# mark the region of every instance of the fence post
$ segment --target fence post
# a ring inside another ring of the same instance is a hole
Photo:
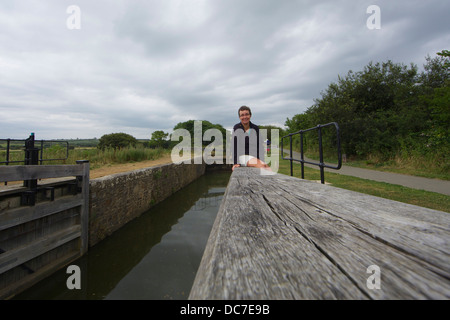
[[[30,137],[29,138],[25,140],[25,165],[37,165],[38,163],[38,159],[39,149],[35,147],[35,138],[34,133],[31,133]],[[34,179],[32,180],[28,180],[24,181],[24,187],[26,187],[30,189],[36,189],[37,187],[37,181],[38,180]]]
[[[6,165],[9,165],[10,148],[10,139],[7,139],[7,143],[6,156]],[[5,187],[6,186],[8,182],[6,180],[4,183]]]
[[[81,207],[80,217],[81,231],[81,239],[80,254],[82,255],[87,252],[88,248],[88,240],[89,230],[88,232],[89,224],[89,173],[90,167],[89,160],[78,160],[75,162],[79,165],[83,166],[83,171],[82,176],[77,176],[77,180],[80,185],[81,183],[81,190],[83,198],[83,203]]]
[[[293,176],[293,157],[292,140],[292,135],[289,135],[290,141],[290,175]]]
[[[321,125],[319,125],[317,126],[318,130],[319,147],[319,151],[320,163],[319,163],[321,178],[321,183],[324,184],[324,170],[323,155],[322,138]]]

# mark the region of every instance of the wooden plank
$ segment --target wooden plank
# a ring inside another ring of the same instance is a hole
[[[38,179],[53,178],[65,177],[83,175],[83,167],[79,165],[20,165],[18,166],[0,166],[0,182],[15,181]]]
[[[446,299],[450,291],[450,285],[442,285],[442,281],[448,278],[449,274],[444,265],[432,264],[429,251],[422,251],[416,250],[415,254],[399,248],[408,248],[408,242],[417,242],[417,239],[408,239],[400,236],[395,241],[391,241],[382,233],[374,235],[363,231],[359,228],[329,211],[323,210],[324,206],[320,207],[303,201],[299,202],[288,197],[268,195],[265,199],[282,220],[289,223],[341,269],[347,276],[373,299],[386,299],[390,298],[411,299]],[[383,273],[383,279],[388,280],[388,285],[384,285],[382,290],[368,290],[365,283],[368,276],[365,272],[370,265],[376,265],[380,267]],[[421,224],[428,232],[434,227],[429,228]],[[417,233],[416,238],[423,240]],[[302,214],[294,214],[300,210]],[[444,248],[431,247],[440,250]],[[446,257],[441,255],[437,258]],[[408,238],[412,238],[410,234]]]
[[[0,296],[10,296],[34,283],[46,275],[60,268],[61,264],[83,255],[88,249],[89,186],[89,163],[81,160],[77,165],[37,166],[22,166],[0,167],[0,181],[10,181],[66,177],[75,177],[82,190],[81,194],[73,196],[60,196],[54,201],[46,201],[38,203],[34,206],[16,208],[5,210],[0,214],[0,231],[5,230],[1,233],[3,240],[3,251],[0,255],[0,274],[10,271],[3,280],[6,287],[0,290]],[[36,265],[31,275],[21,272],[18,266],[22,266],[26,263]],[[27,233],[27,229],[33,228],[37,227],[33,234]],[[18,190],[5,191],[2,195],[10,194]],[[61,179],[50,179],[54,182]],[[75,211],[69,210],[78,207]],[[64,218],[68,215],[69,219]],[[33,238],[37,235],[38,239]]]
[[[283,193],[283,198],[294,204],[293,210],[298,210],[306,206],[312,206],[311,210],[322,215],[313,215],[314,218],[325,216],[345,222],[354,229],[407,255],[414,256],[441,270],[446,276],[450,277],[448,266],[450,262],[450,217],[448,213],[363,194],[329,186],[306,182],[302,182],[303,187],[293,194],[287,189],[281,186],[274,194],[280,198]]]
[[[37,219],[66,210],[79,206],[83,205],[84,203],[83,195],[79,194],[75,196],[63,197],[51,202],[47,202],[39,203],[34,206],[21,207],[13,209],[0,213],[0,230],[2,230],[33,220]]]
[[[76,238],[81,236],[81,229],[79,225],[76,225],[43,238],[31,244],[20,247],[6,252],[0,255],[0,274],[1,274],[36,257]]]
[[[194,299],[317,299],[321,298],[364,299],[364,295],[345,277],[335,265],[324,256],[307,240],[298,236],[298,232],[287,226],[270,212],[269,208],[263,208],[248,202],[243,202],[240,196],[225,195],[223,206],[213,228],[189,298]],[[326,274],[325,278],[317,278],[316,273]],[[233,188],[233,182],[227,188]]]
[[[69,264],[74,261],[80,257],[79,252],[72,252],[65,255],[54,260],[52,264],[42,268],[23,278],[5,287],[0,287],[0,299],[5,300],[13,298],[18,292],[21,292],[29,288],[35,284],[49,276],[57,270]]]
[[[261,175],[257,169],[241,168],[233,173],[212,231],[189,297],[191,299],[398,299],[446,299],[450,298],[449,267],[450,216],[446,213],[361,194],[283,175]],[[367,268],[372,265],[379,265],[381,273],[381,289],[369,289]]]
[[[56,178],[42,179],[38,180],[38,187],[54,187],[63,186],[76,181],[75,177],[64,177],[60,178]],[[29,188],[23,186],[22,180],[20,183],[14,183],[6,185],[6,186],[0,183],[0,197],[11,195],[16,195],[23,191],[29,190]]]

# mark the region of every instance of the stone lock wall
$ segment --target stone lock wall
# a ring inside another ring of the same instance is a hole
[[[172,163],[163,165],[141,169],[129,172],[116,174],[96,179],[90,180],[90,205],[89,228],[89,246],[92,246],[108,236],[127,223],[196,179],[205,173],[206,164],[177,164]]]

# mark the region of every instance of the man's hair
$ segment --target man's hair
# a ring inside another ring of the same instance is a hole
[[[247,110],[248,112],[249,110],[249,114],[252,115],[251,110],[249,107],[245,106],[241,106],[238,111],[238,116],[240,116],[240,112],[243,111]]]

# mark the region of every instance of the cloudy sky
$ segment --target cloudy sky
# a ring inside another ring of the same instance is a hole
[[[253,113],[252,121],[257,124],[283,126],[286,119],[305,111],[328,85],[351,70],[359,71],[370,62],[392,61],[406,64],[415,63],[421,69],[428,54],[433,56],[450,45],[449,0],[398,0],[392,1],[338,0],[320,1],[298,0],[76,0],[1,0],[0,5],[0,138],[26,139],[31,131],[40,139],[98,138],[107,133],[124,132],[139,138],[149,138],[155,129],[170,132],[177,123],[189,120],[206,120],[230,128],[238,122],[237,109],[242,105],[251,106]],[[377,5],[380,10],[379,16],[373,11],[366,13],[369,5]],[[378,21],[381,29],[368,28]]]

